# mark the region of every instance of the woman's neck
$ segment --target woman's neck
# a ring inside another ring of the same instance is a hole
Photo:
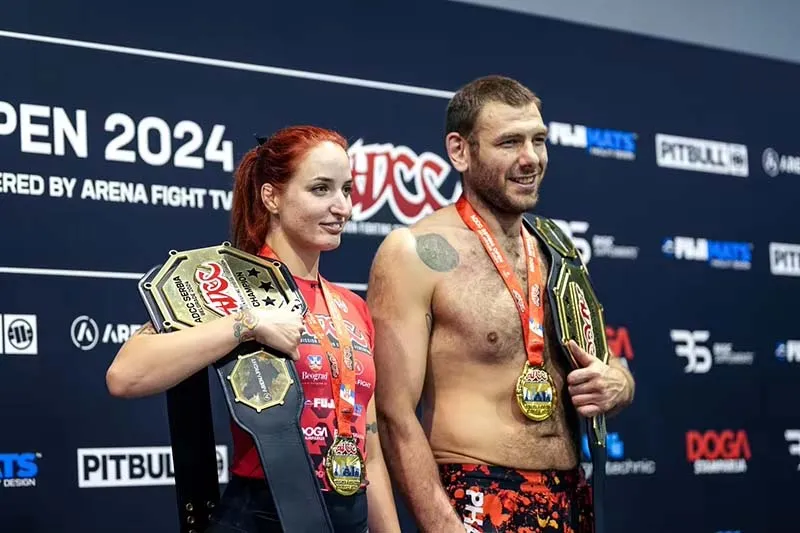
[[[320,252],[317,250],[303,250],[296,247],[291,243],[282,231],[271,231],[265,240],[265,244],[271,248],[281,262],[285,264],[293,276],[303,279],[316,281],[318,278],[318,271]]]

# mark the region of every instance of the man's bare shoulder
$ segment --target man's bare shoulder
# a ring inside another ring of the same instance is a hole
[[[426,216],[408,227],[395,230],[388,236],[378,252],[390,256],[392,260],[407,261],[411,264],[421,266],[420,274],[428,273],[432,274],[453,271],[459,264],[460,259],[455,242],[459,232],[465,228],[453,206],[448,206]]]

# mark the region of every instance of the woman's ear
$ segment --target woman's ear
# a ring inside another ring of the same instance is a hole
[[[265,183],[261,188],[261,199],[268,212],[272,216],[278,216],[279,197],[275,188],[271,184]]]

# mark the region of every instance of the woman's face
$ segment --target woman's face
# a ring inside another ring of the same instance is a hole
[[[337,144],[326,141],[311,149],[299,165],[295,174],[289,181],[283,191],[277,194],[276,198],[279,226],[292,243],[307,249],[316,249],[321,251],[332,250],[339,246],[345,223],[349,220],[352,209],[351,191],[352,187],[352,175],[349,158],[345,150]]]

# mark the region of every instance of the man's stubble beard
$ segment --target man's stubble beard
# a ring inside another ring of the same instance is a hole
[[[508,176],[502,176],[502,181],[495,180],[493,171],[485,165],[476,157],[477,163],[473,175],[469,180],[473,192],[490,208],[500,214],[515,216],[519,216],[533,209],[538,202],[540,181],[533,196],[526,197],[525,205],[516,205],[505,193],[505,188],[508,181]]]

